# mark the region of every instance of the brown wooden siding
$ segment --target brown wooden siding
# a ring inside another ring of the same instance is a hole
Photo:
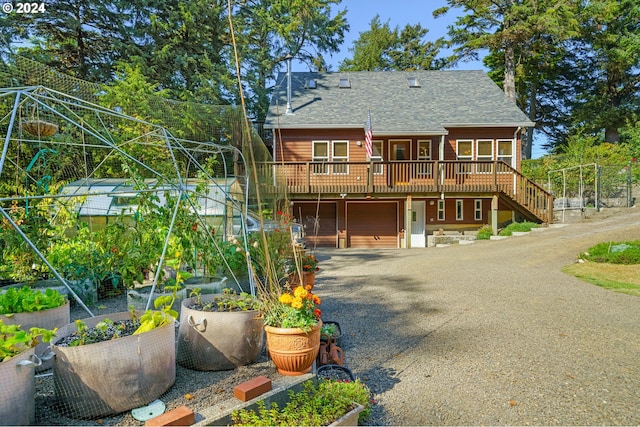
[[[355,248],[398,248],[398,204],[395,202],[347,202],[347,235],[348,247]]]
[[[341,129],[323,130],[319,129],[307,130],[282,130],[276,140],[276,144],[274,160],[288,162],[311,161],[312,157],[312,141],[349,141],[349,161],[354,162],[367,161],[366,153],[364,145],[364,127],[362,130],[354,129]],[[495,141],[499,139],[513,139],[517,128],[499,128],[490,127],[486,128],[448,128],[448,134],[444,136],[444,159],[439,159],[439,146],[441,139],[441,135],[424,135],[408,137],[401,135],[389,135],[382,137],[374,136],[374,140],[383,140],[383,160],[389,160],[390,140],[410,140],[410,158],[405,160],[416,160],[418,156],[417,146],[419,141],[431,140],[431,160],[456,160],[456,140],[461,139],[491,139]],[[521,133],[518,133],[513,155],[516,159],[516,168],[520,166]]]

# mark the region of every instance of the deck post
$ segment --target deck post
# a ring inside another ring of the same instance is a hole
[[[491,207],[491,213],[492,213],[491,217],[492,225],[491,223],[493,235],[497,235],[498,233],[498,196],[499,195],[495,194],[492,196]]]

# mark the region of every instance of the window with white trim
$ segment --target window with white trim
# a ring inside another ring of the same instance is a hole
[[[480,139],[476,141],[476,160],[481,161],[493,161],[493,139]],[[492,170],[492,163],[483,163],[477,165],[477,173],[490,173]]]
[[[514,144],[514,140],[497,140],[497,160],[504,162],[510,166],[515,168],[514,162],[514,158],[513,154],[514,150],[513,148]]]
[[[348,165],[347,163],[349,159],[348,146],[348,141],[333,141],[332,153],[333,153],[332,159],[333,165],[333,174],[348,174]],[[344,165],[340,164],[335,164],[335,162],[344,162]]]
[[[456,152],[457,160],[467,161],[468,159],[469,161],[473,160],[473,140],[456,140]],[[457,168],[456,172],[462,174],[471,172],[472,164],[457,164]]]
[[[456,202],[456,220],[458,221],[462,221],[464,216],[463,214],[464,210],[464,206],[463,201],[462,199],[457,199]]]
[[[437,217],[438,221],[444,221],[445,219],[445,201],[441,199],[439,201],[438,199],[437,213]]]
[[[482,200],[480,199],[475,199],[474,202],[474,218],[477,222],[482,220]]]
[[[418,160],[420,161],[431,162],[431,140],[418,140]],[[417,171],[419,175],[431,175],[431,169],[432,165],[429,163],[419,163],[418,166]]]
[[[375,175],[379,175],[383,174],[383,167],[382,163],[374,163],[377,162],[382,162],[383,160],[382,154],[383,150],[382,146],[384,141],[378,140],[373,140],[372,143],[372,155],[370,159],[373,163],[373,172]]]
[[[329,174],[328,164],[324,163],[329,161],[329,141],[313,141],[312,155],[313,167],[313,174]],[[318,164],[314,162],[323,162],[322,164]]]

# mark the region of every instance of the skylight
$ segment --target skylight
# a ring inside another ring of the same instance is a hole
[[[340,88],[351,88],[351,84],[349,79],[347,78],[340,78],[339,85]]]
[[[421,86],[417,78],[415,77],[408,77],[407,80],[408,86],[411,87],[421,87]]]
[[[307,87],[307,88],[311,89],[315,89],[317,86],[316,80],[312,78],[308,80]]]

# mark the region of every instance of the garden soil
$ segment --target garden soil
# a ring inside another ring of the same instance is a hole
[[[576,261],[580,253],[599,242],[640,240],[640,208],[617,210],[570,224],[559,224],[522,236],[435,248],[374,250],[368,249],[319,249],[315,251],[320,262],[314,290],[322,299],[323,319],[340,322],[346,365],[370,387],[376,403],[367,424],[376,425],[640,425],[640,297],[611,292],[562,273],[561,268]],[[280,382],[281,378],[264,352],[256,364],[229,371],[206,373],[179,368],[176,383],[162,398],[168,410],[185,404],[196,412],[196,421],[207,423],[200,415],[208,406],[233,403],[233,386],[261,374]],[[52,393],[47,389],[50,378],[38,378],[37,424],[95,425],[100,423],[66,418],[56,412]],[[127,413],[99,421],[103,425],[143,425]],[[95,315],[126,308],[120,298],[102,302]],[[81,315],[77,306],[71,317]]]

